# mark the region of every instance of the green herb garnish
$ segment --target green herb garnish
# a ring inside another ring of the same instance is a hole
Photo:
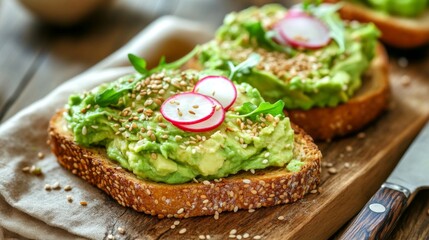
[[[268,102],[261,102],[258,106],[250,102],[246,102],[241,106],[236,108],[236,111],[240,114],[238,115],[233,115],[233,117],[244,117],[249,118],[252,120],[257,120],[257,119],[261,114],[264,115],[270,114],[273,116],[277,116],[279,115],[284,117],[284,114],[283,109],[285,104],[282,100],[278,100],[278,101],[273,104],[272,104]]]
[[[125,91],[129,91],[133,89],[135,84],[131,83],[120,88],[119,89],[109,88],[105,90],[101,93],[97,95],[95,95],[95,103],[100,106],[104,107],[111,104],[116,104]]]
[[[293,53],[293,49],[288,46],[284,46],[277,43],[273,40],[277,33],[274,31],[266,31],[263,27],[262,23],[260,22],[252,22],[244,25],[245,28],[249,34],[249,36],[250,40],[254,39],[257,43],[260,46],[266,48],[266,49],[275,51],[284,52],[291,54]]]
[[[236,75],[240,73],[242,74],[246,74],[250,72],[250,69],[258,64],[261,58],[261,56],[255,53],[252,53],[247,59],[236,66],[230,61],[227,62],[228,65],[230,69],[230,73],[229,78],[231,80],[233,80]]]
[[[341,53],[345,51],[345,33],[344,24],[336,12],[341,8],[341,4],[326,4],[322,5],[316,4],[310,4],[307,6],[303,3],[303,9],[310,12],[311,14],[320,19],[327,25],[330,30],[330,35],[334,40],[339,47]]]

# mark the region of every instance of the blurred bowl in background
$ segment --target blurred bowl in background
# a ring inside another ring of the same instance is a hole
[[[92,13],[105,5],[109,5],[111,1],[101,0],[20,0],[20,2],[36,16],[45,22],[53,25],[62,26],[70,26],[79,22],[87,17]]]

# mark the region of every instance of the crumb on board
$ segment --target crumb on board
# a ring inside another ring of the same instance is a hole
[[[332,175],[336,174],[338,172],[336,168],[334,167],[332,167],[328,169],[328,173]]]
[[[39,159],[43,159],[45,156],[43,152],[38,152],[37,156]]]

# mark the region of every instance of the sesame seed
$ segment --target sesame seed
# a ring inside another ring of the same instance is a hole
[[[286,218],[284,216],[280,216],[276,219],[280,220],[284,220]]]
[[[43,159],[44,158],[44,154],[42,152],[38,152],[38,157],[39,159]]]
[[[109,234],[107,237],[107,239],[112,240],[116,239],[115,238],[112,234]]]
[[[184,212],[184,208],[180,208],[177,212],[177,214],[180,214]]]
[[[267,161],[269,160],[266,159],[262,160],[263,165],[264,164],[267,164],[269,162]]]
[[[256,212],[255,211],[255,209],[252,208],[247,211],[250,213]],[[256,192],[256,191],[255,190],[255,192]]]
[[[243,236],[243,238],[249,238],[250,234],[249,236],[249,233],[244,233]]]
[[[210,235],[206,235],[206,239],[211,239],[211,236]]]
[[[57,190],[59,190],[61,187],[59,183],[60,182],[56,182],[52,185],[52,189]]]
[[[181,221],[178,220],[174,221],[173,225],[174,224],[176,226],[180,224],[180,222]]]
[[[260,235],[255,235],[253,238],[253,239],[258,240],[262,238]]]
[[[265,158],[268,158],[270,156],[270,152],[266,152],[264,155]]]
[[[118,227],[117,231],[122,235],[126,234],[125,233],[125,229],[122,227]]]
[[[235,206],[233,210],[235,212],[237,212],[239,208],[238,206]]]
[[[182,228],[181,230],[180,228],[179,234],[183,234],[188,230],[186,228]]]
[[[30,171],[30,167],[28,166],[22,168],[22,172],[25,172],[26,173]]]
[[[197,114],[193,111],[191,110],[190,110],[188,110],[189,113],[193,115]]]
[[[69,191],[73,189],[72,188],[70,185],[66,185],[64,188],[65,191]]]
[[[350,168],[351,166],[352,165],[348,162],[344,163],[344,165],[345,168]]]
[[[232,229],[229,234],[232,235],[236,234],[237,232],[237,230],[236,229]]]
[[[199,105],[194,105],[192,106],[194,109],[198,109],[199,107]]]
[[[332,167],[328,169],[328,173],[333,175],[334,174],[338,173],[337,172],[337,169],[333,167]]]
[[[237,234],[236,239],[242,239],[242,235],[238,235]]]
[[[171,225],[170,227],[171,229],[175,229],[177,227],[175,225]]]
[[[51,191],[52,188],[51,187],[49,184],[45,184],[44,189],[47,191]]]
[[[73,199],[71,195],[67,195],[66,198],[69,203],[73,202]]]
[[[349,145],[347,147],[346,145],[346,150],[347,152],[351,152],[353,149],[353,147]]]
[[[80,201],[80,205],[85,206],[87,206],[88,203],[85,201]]]
[[[243,181],[242,179],[243,183],[250,184],[251,182],[251,180],[247,179],[243,179]]]
[[[87,134],[87,130],[86,126],[83,126],[82,129],[82,135],[86,135]]]
[[[177,110],[178,114],[180,117],[184,115],[183,114],[178,107]]]
[[[219,219],[219,212],[216,211],[214,215],[214,219],[217,220]]]
[[[236,235],[232,234],[231,235],[230,233],[229,238],[234,239],[236,238]]]
[[[207,238],[203,235],[199,235],[199,239],[205,239]]]
[[[310,193],[315,194],[318,192],[317,189],[314,189],[310,191]]]
[[[203,183],[205,185],[210,185],[210,181],[206,180],[204,180]]]

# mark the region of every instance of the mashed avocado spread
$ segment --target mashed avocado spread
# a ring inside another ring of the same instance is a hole
[[[76,143],[86,146],[101,146],[106,148],[109,157],[140,178],[173,184],[187,182],[195,178],[204,179],[216,179],[245,170],[263,169],[272,166],[285,168],[291,171],[299,171],[302,161],[293,156],[294,134],[288,118],[283,116],[261,115],[257,120],[244,117],[237,117],[237,111],[248,103],[257,105],[264,101],[258,90],[245,83],[237,84],[238,95],[236,101],[223,122],[217,129],[207,132],[197,133],[182,131],[164,119],[159,110],[160,106],[166,98],[177,93],[190,91],[203,73],[191,70],[183,71],[166,69],[146,76],[137,73],[120,78],[116,81],[98,87],[89,92],[70,96],[65,115],[68,127],[73,132]]]
[[[417,17],[425,11],[429,6],[429,0],[354,0],[351,2],[358,2],[367,5],[376,10],[382,12],[393,15],[412,18]]]
[[[270,4],[260,8],[254,7],[227,15],[222,26],[217,30],[216,39],[202,46],[199,56],[200,63],[207,69],[213,69],[228,70],[228,61],[241,62],[254,52],[258,53],[261,57],[259,64],[248,73],[239,77],[238,81],[249,83],[258,89],[267,101],[284,100],[286,109],[309,109],[313,107],[332,107],[349,100],[362,83],[361,76],[367,69],[375,53],[375,48],[379,32],[373,24],[343,23],[335,12],[335,7],[317,7],[313,9],[328,26],[334,30],[330,32],[333,38],[328,45],[316,50],[295,48],[276,43],[274,27],[277,22],[284,17],[288,10],[278,4]]]

